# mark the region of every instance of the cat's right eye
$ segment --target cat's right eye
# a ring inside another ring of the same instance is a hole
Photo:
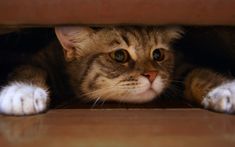
[[[117,62],[122,63],[124,63],[128,61],[130,57],[128,51],[124,49],[121,49],[114,51],[111,53],[110,54],[111,58]]]

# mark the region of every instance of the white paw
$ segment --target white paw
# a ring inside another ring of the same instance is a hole
[[[233,81],[219,86],[211,90],[205,97],[202,102],[202,104],[205,108],[213,110],[220,112],[234,113],[235,111],[235,81]]]
[[[13,83],[8,86],[4,87],[3,88],[0,93],[0,113],[1,113],[9,115],[25,115],[36,114],[45,111],[48,105],[49,100],[47,91],[43,89],[40,87],[25,83],[19,83],[15,82],[17,83]]]

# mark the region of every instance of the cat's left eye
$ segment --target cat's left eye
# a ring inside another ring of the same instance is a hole
[[[117,62],[124,63],[128,61],[129,59],[129,54],[127,50],[124,49],[120,49],[115,51],[110,54],[111,58]]]
[[[158,48],[154,50],[153,49],[152,55],[152,59],[156,61],[162,61],[164,59],[164,55],[163,50],[162,48]]]

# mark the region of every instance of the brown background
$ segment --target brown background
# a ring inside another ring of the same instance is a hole
[[[235,0],[32,0],[0,0],[0,25],[46,25],[69,24],[175,24],[198,25],[207,25],[211,24],[216,25],[235,25]]]

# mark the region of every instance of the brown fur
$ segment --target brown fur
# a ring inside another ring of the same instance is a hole
[[[120,82],[130,82],[126,88],[131,88],[137,85],[138,87],[137,78],[146,71],[157,70],[164,78],[164,84],[166,88],[169,83],[174,64],[174,57],[170,43],[180,37],[180,30],[176,28],[167,29],[158,27],[140,28],[129,27],[124,28],[118,27],[114,28],[112,27],[100,30],[96,32],[93,30],[86,28],[82,30],[83,35],[80,35],[81,32],[76,32],[67,36],[72,43],[68,47],[64,44],[66,58],[68,62],[67,67],[71,83],[77,96],[81,96],[81,91],[87,98],[94,99],[100,98],[102,100],[130,101],[120,97],[132,97],[128,94],[128,90],[118,92],[118,86],[111,85]],[[109,53],[121,48],[125,49],[129,52],[131,59],[127,64],[121,64],[117,63],[110,58]],[[164,50],[165,60],[158,63],[151,61],[151,49],[155,49],[159,45],[164,45],[166,50]],[[74,54],[67,53],[72,51]],[[77,90],[78,86],[82,89]],[[74,73],[78,73],[76,77]],[[77,71],[79,67],[79,74]],[[132,102],[138,102],[137,100]],[[63,46],[63,39],[62,41],[61,40]],[[82,29],[80,28],[76,30]]]
[[[182,32],[179,28],[173,27],[110,27],[99,29],[92,29],[88,27],[72,27],[68,28],[56,28],[56,33],[64,49],[61,49],[57,44],[41,51],[33,57],[31,62],[26,66],[21,67],[14,72],[12,80],[31,83],[45,89],[59,89],[61,93],[70,87],[77,97],[82,97],[86,100],[110,100],[130,102],[136,103],[149,101],[163,93],[166,88],[168,88],[173,78],[178,73],[173,73],[175,66],[175,56],[174,51],[171,46],[172,42],[180,38]],[[188,73],[185,79],[185,89],[184,93],[187,98],[200,104],[205,96],[210,90],[219,85],[228,81],[228,79],[221,75],[205,69],[195,69]],[[160,90],[149,96],[144,95],[142,100],[138,95],[138,88],[142,86],[138,80],[144,74],[150,71],[157,71],[157,77],[161,78],[157,86]],[[118,63],[111,58],[109,54],[121,48],[126,50],[130,56],[130,60],[125,63]],[[153,61],[152,57],[152,53],[155,48],[161,48],[164,55],[164,61]],[[49,83],[55,86],[48,85]],[[62,87],[57,85],[63,85]]]
[[[230,79],[220,74],[210,70],[202,68],[199,68],[192,70],[187,76],[185,80],[185,89],[184,94],[185,98],[189,99],[189,100],[197,102],[200,105],[203,99],[208,93],[210,91],[214,88],[229,81]]]

